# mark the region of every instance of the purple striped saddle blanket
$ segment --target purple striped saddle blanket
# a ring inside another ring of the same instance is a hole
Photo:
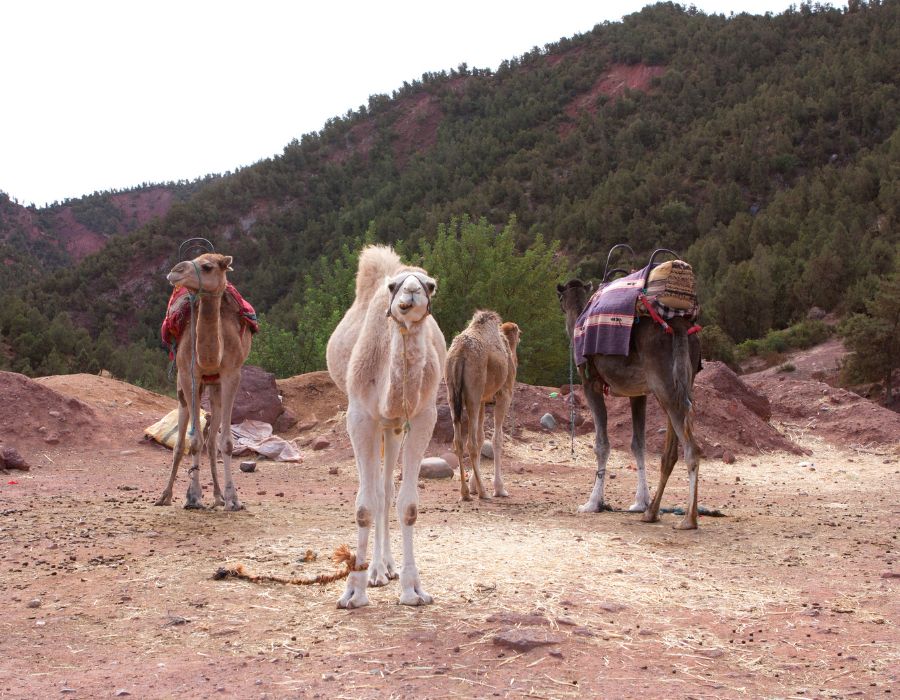
[[[574,333],[574,355],[577,366],[584,364],[588,356],[597,354],[628,355],[632,328],[636,318],[636,302],[642,290],[646,267],[600,287],[596,291],[590,299],[576,323]]]

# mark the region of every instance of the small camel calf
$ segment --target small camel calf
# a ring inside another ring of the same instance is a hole
[[[484,436],[485,404],[494,402],[494,432],[492,440],[494,458],[494,497],[507,497],[508,493],[503,485],[501,465],[504,420],[511,403],[517,369],[516,351],[520,336],[520,329],[514,322],[501,323],[499,315],[492,311],[477,311],[467,327],[454,338],[446,358],[445,375],[448,391],[448,399],[454,427],[454,450],[459,461],[462,500],[471,500],[470,492],[476,490],[481,499],[488,498],[480,477],[479,467]],[[463,447],[463,408],[468,414],[467,445],[473,469],[467,486],[465,478]]]

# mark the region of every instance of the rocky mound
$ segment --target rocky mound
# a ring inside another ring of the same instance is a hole
[[[298,420],[294,430],[300,432],[314,428],[326,422],[347,409],[347,398],[333,382],[327,371],[318,371],[285,379],[277,380],[277,387],[282,396],[283,405]]]
[[[0,372],[0,425],[2,429],[0,441],[10,446],[35,448],[44,445],[58,445],[62,447],[83,447],[108,441],[108,434],[99,434],[95,429],[100,420],[93,408],[77,398],[66,395],[18,373]]]
[[[868,449],[886,447],[895,451],[900,450],[900,414],[883,407],[850,391],[833,387],[821,381],[796,379],[783,373],[772,373],[768,371],[742,377],[746,383],[770,398],[773,416],[775,420],[819,436],[828,443],[851,449]]]

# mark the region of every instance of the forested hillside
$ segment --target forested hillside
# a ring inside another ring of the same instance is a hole
[[[198,186],[197,191],[131,235],[111,238],[100,252],[21,286],[0,285],[0,363],[28,374],[109,367],[124,378],[158,384],[166,361],[155,337],[168,293],[164,277],[183,238],[203,235],[236,259],[232,279],[264,315],[270,336],[303,343],[311,331],[303,319],[321,319],[313,331],[327,336],[338,308],[323,308],[346,298],[347,257],[363,238],[400,243],[409,258],[432,259],[439,231],[508,237],[516,250],[558,262],[541,268],[549,278],[573,274],[596,278],[611,244],[628,241],[643,257],[658,245],[679,250],[700,275],[705,324],[717,324],[732,342],[754,338],[803,318],[813,304],[829,311],[864,311],[878,284],[897,272],[898,258],[900,55],[900,1],[852,2],[846,11],[803,4],[778,16],[710,16],[666,2],[504,62],[496,71],[461,66],[411,81],[286,146],[282,155]],[[565,375],[565,337],[560,323],[523,335],[524,371],[534,381],[557,381]],[[452,270],[429,269],[446,287],[460,288]],[[443,330],[450,337],[473,307],[460,310]],[[553,313],[555,279],[546,279],[547,312]],[[304,370],[321,365],[321,354],[312,346]],[[501,298],[484,298],[473,305],[501,306]],[[83,328],[85,347],[69,342]],[[0,207],[0,231],[6,225],[7,209]]]

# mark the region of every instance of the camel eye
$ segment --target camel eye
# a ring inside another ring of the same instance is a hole
[[[210,272],[212,271],[214,267],[213,265],[208,263],[203,263],[205,264],[201,265],[202,269],[206,272]]]

